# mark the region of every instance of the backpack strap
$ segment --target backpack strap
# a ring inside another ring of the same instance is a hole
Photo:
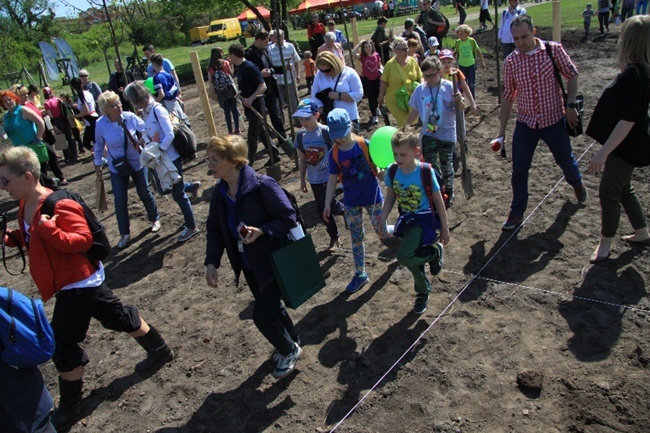
[[[357,144],[361,149],[363,153],[373,175],[377,178],[378,172],[377,167],[372,161],[369,154],[369,150],[365,140],[363,137],[358,136],[356,140]],[[338,158],[339,150],[339,146],[338,145],[331,147],[332,156],[334,161],[337,165],[339,169],[339,181],[343,180],[342,179],[342,168],[340,162]]]
[[[422,184],[429,202],[432,214],[436,211],[435,206],[433,200],[433,184],[432,180],[433,172],[431,164],[424,162],[420,164],[421,178]]]
[[[370,157],[369,152],[368,146],[365,140],[365,138],[358,136],[357,139],[357,143],[363,152],[366,160],[367,161],[372,173],[375,177],[378,175],[378,171],[376,166],[372,161]]]
[[[323,125],[319,123],[318,127],[321,131],[322,137],[324,141],[328,148],[328,151],[332,149],[333,143],[329,134],[328,128]],[[307,131],[303,129],[298,132],[296,136],[296,141],[300,150],[304,155],[305,151],[303,141]],[[337,154],[338,156],[338,151]]]
[[[544,44],[545,44],[546,51],[551,60],[554,70],[554,74],[559,85],[562,91],[562,93],[565,103],[567,99],[567,94],[557,65],[554,60],[550,42],[545,40]]]
[[[391,188],[394,181],[398,167],[396,163],[394,163],[390,165],[387,171],[387,175],[390,180]]]

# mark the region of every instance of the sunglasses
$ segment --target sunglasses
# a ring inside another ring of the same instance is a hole
[[[434,73],[432,74],[423,74],[423,77],[426,78],[432,78],[436,77],[439,73],[440,72],[439,70]]]
[[[121,102],[116,102],[112,104],[107,105],[109,106],[107,107],[113,108],[117,108],[122,106]]]
[[[89,76],[87,75],[81,75],[78,77],[82,78],[86,78]]]
[[[332,70],[332,68],[324,69],[320,69],[319,67],[319,71],[326,74],[331,72]]]

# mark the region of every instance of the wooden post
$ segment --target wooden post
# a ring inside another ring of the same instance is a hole
[[[357,21],[355,16],[352,16],[350,20],[351,29],[352,33],[352,38],[354,46],[358,45],[359,41],[358,29],[357,26]]]
[[[561,43],[561,15],[560,0],[553,0],[553,20],[552,37],[555,42]]]
[[[494,1],[495,15],[494,21],[495,45],[496,68],[497,82],[497,91],[498,103],[501,104],[502,102],[501,73],[500,54],[500,44],[498,36],[499,21],[499,17],[497,1]]]
[[[203,111],[210,135],[211,136],[216,136],[218,135],[208,95],[203,77],[202,70],[200,64],[199,56],[197,51],[191,51],[189,54],[194,74],[199,96],[203,107]]]

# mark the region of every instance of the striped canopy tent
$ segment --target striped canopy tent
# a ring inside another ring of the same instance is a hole
[[[258,20],[258,17],[249,9],[247,9],[236,17],[240,21]],[[259,11],[263,18],[268,19],[270,18],[271,14],[269,10],[262,6],[258,6],[257,9]]]

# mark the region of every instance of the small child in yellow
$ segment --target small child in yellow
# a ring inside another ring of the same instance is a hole
[[[414,277],[414,284],[417,295],[413,312],[420,315],[426,311],[431,285],[425,273],[425,266],[428,262],[432,274],[436,275],[441,271],[443,263],[443,245],[449,242],[450,234],[445,206],[433,168],[429,164],[420,162],[419,134],[416,129],[406,126],[398,130],[393,136],[391,141],[395,162],[386,172],[385,181],[387,188],[386,196],[381,214],[382,218],[379,227],[385,227],[386,219],[397,200],[400,215],[394,229],[394,236],[402,238],[402,244],[397,254],[397,259],[400,264],[407,267]],[[438,229],[440,242],[436,242],[438,235]],[[427,192],[428,187],[431,198]]]
[[[473,97],[475,100],[476,64],[477,58],[480,62],[481,68],[485,69],[485,63],[479,47],[475,39],[471,37],[472,29],[469,25],[462,24],[455,30],[459,38],[456,42],[454,50],[454,54],[457,59],[458,64],[461,71],[465,76]]]

